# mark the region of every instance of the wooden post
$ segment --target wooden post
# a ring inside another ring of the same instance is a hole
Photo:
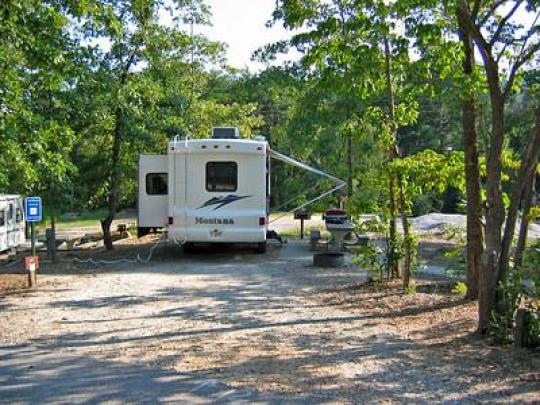
[[[36,271],[35,269],[32,269],[28,271],[28,287],[30,288],[34,288],[37,286],[37,282]]]
[[[39,258],[36,256],[29,256],[25,257],[25,270],[28,274],[28,287],[31,288],[35,288],[37,285],[37,270],[39,267]]]
[[[514,345],[517,347],[525,347],[526,344],[525,339],[526,317],[526,310],[523,308],[518,308],[516,312],[515,318],[514,337]]]
[[[529,308],[518,308],[516,312],[515,318],[514,337],[514,345],[517,347],[536,347],[540,346],[540,336],[531,330],[531,326],[530,323],[533,322],[532,318],[536,316],[537,312],[533,309]]]
[[[55,229],[54,227],[52,228],[47,228],[46,231],[47,253],[51,259],[52,263],[56,263],[56,242]]]

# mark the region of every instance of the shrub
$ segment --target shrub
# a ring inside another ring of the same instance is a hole
[[[411,282],[405,289],[404,292],[407,295],[415,294],[416,292],[416,284],[415,284]]]
[[[537,283],[533,280],[529,278],[524,279],[522,271],[514,271],[506,281],[500,283],[498,291],[500,297],[497,309],[491,313],[487,332],[494,342],[498,344],[508,344],[513,342],[514,338],[514,321],[516,312],[518,308],[529,308],[533,310],[534,316],[530,317],[525,333],[530,336],[539,336],[540,332],[540,318],[538,317],[539,301],[539,289]]]
[[[459,295],[466,295],[467,291],[467,287],[466,283],[459,281],[461,282],[457,282],[451,292],[454,294]]]

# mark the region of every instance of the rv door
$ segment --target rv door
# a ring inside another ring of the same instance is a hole
[[[161,228],[166,226],[168,211],[168,192],[169,188],[168,167],[168,159],[167,155],[139,155],[139,162],[138,193],[138,235],[142,236],[150,231],[151,228]]]

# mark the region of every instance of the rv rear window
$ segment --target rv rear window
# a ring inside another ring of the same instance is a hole
[[[5,214],[6,216],[5,210],[0,210],[0,226],[5,226]]]
[[[14,218],[14,204],[10,203],[8,208],[7,219],[9,223],[12,223]]]
[[[208,162],[206,165],[206,190],[210,192],[232,192],[237,190],[238,180],[238,170],[236,162]]]
[[[23,212],[21,208],[17,207],[16,210],[16,222],[19,223],[23,221]]]
[[[146,176],[146,193],[149,195],[168,195],[168,177],[167,173],[148,173]]]

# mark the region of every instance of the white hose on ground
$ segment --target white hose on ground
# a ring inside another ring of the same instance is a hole
[[[151,261],[153,253],[157,246],[162,242],[166,240],[163,236],[152,246],[147,257],[145,258],[141,258],[141,252],[137,253],[137,257],[134,259],[123,258],[111,260],[96,260],[91,258],[89,259],[81,259],[76,257],[72,259],[72,263],[73,262],[84,264],[103,265],[125,263],[147,263]]]

